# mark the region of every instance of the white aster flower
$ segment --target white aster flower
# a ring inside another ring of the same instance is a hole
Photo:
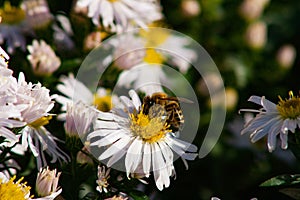
[[[142,30],[139,35],[145,39],[145,48],[149,49],[154,48],[157,54],[159,54],[161,58],[165,63],[170,64],[179,69],[179,72],[186,73],[189,68],[191,63],[197,59],[197,53],[188,45],[191,45],[191,39],[188,38],[173,32],[167,29],[156,27],[154,23],[154,27],[150,26],[148,30]],[[153,64],[152,57],[152,51],[151,54],[146,53],[146,57],[143,59]]]
[[[18,103],[22,104],[26,104],[29,106],[21,112],[22,120],[27,125],[21,130],[22,138],[22,144],[25,149],[29,147],[33,154],[37,159],[38,168],[40,168],[46,164],[46,160],[43,152],[46,151],[52,158],[52,162],[56,162],[57,159],[67,161],[69,158],[56,144],[55,140],[59,140],[51,134],[44,126],[49,123],[49,121],[52,117],[52,115],[48,113],[54,106],[53,95],[51,98],[48,88],[42,87],[40,83],[36,84],[28,83],[25,80],[24,74],[20,73],[18,81],[18,94],[21,96],[18,99]]]
[[[245,126],[241,133],[242,134],[250,133],[250,137],[252,142],[256,142],[257,141],[266,135],[268,135],[267,147],[270,152],[274,151],[276,146],[276,140],[278,135],[280,136],[281,144],[281,149],[287,149],[288,145],[288,135],[289,131],[295,133],[296,127],[300,128],[300,98],[294,96],[292,92],[290,92],[290,98],[285,100],[279,97],[281,99],[277,105],[268,100],[264,97],[252,96],[248,100],[264,107],[259,110],[247,109],[243,109],[240,111],[258,112],[255,118],[248,122]]]
[[[88,9],[88,17],[92,18],[93,23],[97,26],[101,24],[106,29],[112,32],[122,32],[133,26],[144,28],[147,28],[147,24],[161,19],[163,18],[160,7],[157,1],[153,0],[90,0],[78,0],[76,6],[75,10],[81,10],[87,7]]]
[[[123,67],[124,70],[120,73],[117,86],[121,87],[132,88],[139,90],[149,95],[155,92],[162,92],[163,90],[162,86],[169,82],[166,74],[162,67],[170,66],[179,69],[180,72],[185,73],[189,68],[191,63],[196,60],[197,54],[190,48],[188,46],[190,42],[188,39],[175,34],[166,29],[153,27],[146,30],[142,30],[137,38],[142,39],[143,47],[137,46],[135,47],[131,44],[129,44],[130,40],[123,42],[124,50],[120,51],[119,55],[115,56],[117,58],[114,64],[119,67],[123,62],[127,68]],[[129,56],[136,58],[132,60],[128,59]],[[116,47],[116,54],[118,51],[119,47]],[[127,64],[129,60],[132,63]],[[118,62],[119,58],[122,62]],[[126,50],[125,45],[128,45]],[[127,58],[127,60],[123,59]]]
[[[124,70],[128,70],[137,65],[141,63],[142,63],[146,53],[145,49],[145,45],[143,39],[140,37],[135,36],[137,35],[132,34],[128,33],[130,34],[123,34],[113,38],[109,40],[108,45],[112,45],[112,46],[114,50],[104,61],[105,63],[109,63],[114,62],[114,65],[120,69]]]
[[[1,172],[0,173],[0,199],[3,200],[13,200],[11,199],[18,200],[27,200],[31,199],[30,196],[30,187],[26,185],[26,181],[25,183],[20,183],[22,182],[24,178],[23,177],[16,181],[15,182],[16,176],[14,176],[11,178],[9,178]]]
[[[23,104],[15,105],[14,104],[17,100],[17,94],[16,96],[17,88],[17,81],[12,75],[13,71],[7,68],[7,64],[6,60],[10,59],[9,57],[4,50],[0,47],[0,55],[1,53],[0,60],[1,65],[0,68],[0,136],[4,137],[5,139],[3,143],[0,146],[12,146],[19,141],[19,137],[9,129],[15,128],[24,126],[26,123],[19,121],[21,118],[21,113],[27,106]]]
[[[66,120],[64,126],[66,134],[71,137],[73,136],[82,139],[86,136],[86,134],[90,132],[92,124],[93,124],[96,118],[97,114],[95,110],[80,102],[79,102],[75,104],[68,104],[67,107]]]
[[[167,78],[161,66],[158,64],[143,63],[138,65],[137,65],[128,70],[124,70],[124,71],[120,73],[117,84],[118,87],[132,88],[143,92],[147,95],[150,95],[156,92],[163,92],[163,88],[162,87],[163,83],[167,80]]]
[[[108,180],[110,176],[109,177],[110,172],[110,168],[106,170],[105,166],[102,166],[102,168],[99,164],[98,169],[98,174],[97,172],[98,179],[96,181],[97,185],[96,190],[100,192],[101,194],[104,191],[106,193],[108,192],[107,188],[109,185],[107,180]]]
[[[33,40],[33,41],[32,45],[28,45],[27,48],[30,54],[27,57],[33,69],[34,74],[42,76],[48,76],[58,69],[61,64],[59,57],[57,57],[55,53],[49,45],[43,40],[42,39],[39,43],[37,40]]]
[[[62,191],[62,189],[58,187],[58,183],[61,172],[59,172],[57,173],[56,169],[52,170],[51,170],[47,167],[45,168],[40,170],[37,176],[36,183],[36,191],[39,197],[42,197],[43,199],[52,200],[58,196]]]
[[[67,107],[68,104],[72,104],[74,103],[81,102],[85,104],[85,105],[94,106],[99,110],[104,111],[109,111],[112,107],[113,105],[117,105],[118,103],[118,98],[110,93],[110,91],[105,89],[106,88],[99,87],[94,95],[82,82],[81,82],[76,79],[75,79],[73,74],[69,74],[69,76],[68,77],[64,76],[59,79],[62,83],[57,86],[57,89],[64,95],[60,95],[56,97],[56,101],[62,104],[62,111],[66,111]],[[65,119],[65,115],[61,115],[60,117],[61,119]]]
[[[142,105],[138,96],[135,91],[131,90],[129,93],[131,100],[123,95],[120,99],[124,105],[125,109],[115,108],[109,113],[99,112],[99,119],[94,126],[96,130],[88,135],[88,140],[91,139],[91,146],[106,147],[106,149],[98,158],[100,161],[108,159],[107,166],[110,167],[124,156],[125,156],[125,166],[128,178],[131,173],[135,173],[140,169],[147,178],[152,170],[153,172],[155,181],[158,189],[161,190],[165,187],[168,187],[170,183],[169,177],[174,175],[174,170],[173,161],[174,155],[172,150],[184,159],[193,160],[198,155],[195,153],[187,153],[184,151],[196,152],[197,147],[189,143],[180,140],[174,137],[172,131],[169,129],[170,125],[166,121],[166,112],[162,109],[155,109],[158,107],[154,106],[154,110],[150,109],[148,114],[144,114],[143,109],[145,105]]]

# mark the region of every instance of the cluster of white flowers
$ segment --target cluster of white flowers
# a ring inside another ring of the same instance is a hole
[[[62,75],[56,88],[62,94],[56,95],[50,95],[50,90],[38,83],[34,84],[25,80],[25,75],[21,72],[17,79],[13,75],[13,71],[8,68],[8,55],[1,48],[0,69],[0,134],[4,139],[0,147],[11,147],[11,151],[23,155],[28,149],[37,160],[37,167],[40,171],[36,183],[36,193],[44,199],[53,199],[62,192],[57,186],[60,174],[43,167],[47,166],[47,157],[45,152],[52,158],[51,162],[62,161],[68,162],[70,158],[55,142],[63,142],[50,133],[46,128],[54,114],[50,113],[54,106],[54,100],[61,104],[61,112],[56,119],[63,121],[66,135],[66,148],[70,147],[68,142],[83,140],[82,151],[77,151],[77,158],[82,153],[90,154],[89,148],[106,148],[98,158],[99,162],[108,159],[107,166],[102,165],[98,167],[97,192],[108,192],[110,174],[110,170],[105,167],[111,167],[125,156],[125,169],[128,177],[148,178],[152,171],[158,189],[162,190],[170,185],[170,178],[176,174],[173,162],[176,158],[175,154],[181,157],[187,167],[187,160],[195,160],[197,147],[176,137],[165,111],[154,114],[145,113],[143,109],[146,105],[141,101],[136,91],[140,91],[148,95],[158,92],[164,92],[162,85],[169,80],[162,67],[166,62],[182,73],[186,73],[191,63],[196,60],[196,53],[188,47],[189,40],[162,28],[154,28],[157,21],[164,18],[158,0],[78,0],[75,4],[74,12],[82,12],[88,16],[99,30],[105,31],[107,35],[117,33],[110,43],[114,50],[104,58],[104,64],[110,64],[122,70],[117,79],[116,87],[131,89],[129,93],[130,98],[124,96],[118,97],[109,89],[98,87],[95,92],[82,82],[76,79],[71,72],[68,76]],[[21,28],[20,24],[28,23],[31,27],[39,28],[49,23],[52,19],[46,1],[40,0],[35,2],[28,0],[20,7],[13,7],[6,1],[1,13],[12,11],[18,15],[14,26],[6,25],[10,28]],[[31,45],[27,46],[28,53],[27,58],[32,67],[33,74],[42,78],[48,78],[61,64],[60,59],[51,47],[43,40],[38,41],[34,39]],[[55,21],[53,26],[54,32],[54,43],[61,44],[62,41],[71,44],[65,36],[73,34],[71,24],[61,15],[57,19],[62,28]],[[31,199],[27,185],[1,178],[3,184],[9,183],[16,186],[17,190],[24,199]],[[20,35],[18,44],[7,44],[11,54],[17,46],[26,47],[25,36],[19,30]],[[10,39],[9,31],[1,29],[0,34],[3,43]],[[12,163],[17,165],[13,160],[8,159],[4,165],[9,168],[5,175],[15,173],[14,169],[9,169]],[[134,29],[133,34],[117,35]],[[42,24],[34,17],[41,16],[43,20]],[[57,45],[56,50],[60,48],[65,45]],[[99,31],[98,39],[103,40]],[[94,43],[88,46],[94,46],[99,45]],[[73,157],[73,149],[69,149]],[[2,192],[0,186],[0,200]],[[1,28],[7,26],[0,24]]]
[[[52,116],[49,112],[50,112],[54,105],[53,96],[48,95],[50,91],[39,83],[33,85],[31,82],[27,83],[22,72],[19,75],[18,79],[12,76],[13,72],[8,68],[5,59],[9,59],[7,55],[1,48],[2,53],[1,60],[2,65],[0,70],[1,90],[0,100],[1,104],[0,129],[0,134],[5,138],[5,142],[1,143],[1,145],[13,146],[16,142],[21,142],[21,147],[24,151],[29,148],[33,154],[37,159],[37,163],[39,168],[46,165],[46,160],[44,155],[44,151],[48,153],[52,158],[54,163],[57,159],[67,161],[68,157],[57,145],[55,140],[59,140],[51,134],[44,126],[44,125],[48,124]],[[13,132],[11,128],[21,128],[19,132]]]

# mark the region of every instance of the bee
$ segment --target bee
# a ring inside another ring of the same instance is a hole
[[[166,121],[170,126],[171,130],[175,133],[182,129],[182,127],[184,123],[184,118],[183,113],[180,106],[180,102],[192,103],[191,101],[183,98],[172,97],[162,92],[156,92],[158,93],[154,93],[150,96],[145,96],[143,100],[143,113],[148,115],[156,104],[160,106],[160,108],[163,108],[166,114]]]

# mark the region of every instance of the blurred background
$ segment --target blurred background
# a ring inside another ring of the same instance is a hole
[[[300,171],[299,165],[290,151],[278,148],[272,153],[268,153],[265,140],[254,144],[249,141],[249,135],[239,135],[246,118],[251,116],[237,111],[242,108],[259,108],[246,101],[252,95],[264,96],[275,103],[279,100],[278,95],[284,98],[288,97],[288,93],[291,89],[294,94],[298,94],[300,82],[300,62],[298,54],[300,50],[300,2],[296,0],[161,0],[167,28],[173,29],[189,36],[203,46],[213,59],[220,71],[225,85],[227,98],[226,106],[227,112],[226,123],[219,141],[210,154],[204,158],[189,163],[189,170],[185,170],[184,166],[180,160],[175,162],[175,166],[177,174],[176,180],[172,180],[170,187],[158,193],[155,187],[146,189],[146,194],[155,199],[210,199],[213,195],[223,200],[230,199],[250,199],[255,197],[259,199],[291,199],[280,191],[281,188],[270,188],[258,187],[261,183],[270,178],[282,174],[294,174]],[[78,59],[89,52],[84,49],[84,41],[88,34],[94,30],[90,21],[73,13],[72,8],[74,2],[70,0],[48,0],[50,11],[53,15],[63,14],[69,18],[74,33],[71,37],[74,43],[57,43],[55,47],[62,61],[62,67],[51,77],[45,79],[34,76],[29,65],[20,50],[16,49],[10,60],[10,66],[23,66],[14,68],[16,75],[18,71],[26,71],[27,79],[34,81],[39,80],[54,93],[56,89],[53,84],[61,74],[65,74],[70,71],[76,71],[82,60]],[[196,76],[191,68],[186,75],[196,91],[200,102],[201,118],[198,135],[193,144],[200,146],[208,125],[207,120],[210,108],[208,92],[201,76]],[[34,36],[29,33],[26,39],[41,38],[52,44],[53,42],[48,35],[52,35],[50,29],[39,29]],[[217,89],[219,84],[213,76],[208,78]],[[18,5],[20,0],[11,0],[11,5]],[[0,6],[4,6],[4,1],[2,0]],[[0,25],[0,32],[4,30]]]

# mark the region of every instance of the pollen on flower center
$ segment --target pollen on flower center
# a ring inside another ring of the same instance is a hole
[[[52,117],[50,114],[49,116],[45,116],[40,118],[29,124],[28,125],[35,128],[38,128],[42,126],[47,125],[52,118]]]
[[[25,200],[26,195],[27,196],[29,197],[30,191],[30,187],[26,185],[26,181],[25,183],[21,183],[21,182],[23,179],[24,178],[19,179],[16,183],[14,181],[16,177],[14,176],[8,181],[4,183],[0,183],[0,199],[3,200]],[[1,178],[0,181],[1,182],[2,182]]]
[[[137,136],[138,136],[145,142],[151,143],[159,141],[161,138],[165,137],[166,133],[170,132],[169,127],[169,126],[165,121],[162,114],[159,114],[154,117],[149,116],[151,115],[144,114],[141,109],[141,111],[137,114],[134,113],[130,115],[131,120],[131,124],[130,127],[133,133]]]
[[[146,56],[144,57],[144,61],[148,63],[161,64],[163,63],[164,59],[165,58],[154,49],[152,48],[148,48],[150,49],[146,49]]]
[[[101,111],[106,112],[110,111],[112,107],[112,97],[109,95],[104,96],[100,96],[96,94],[95,93],[93,103],[96,107],[97,109]]]
[[[299,117],[300,117],[300,99],[297,95],[296,98],[291,91],[289,92],[290,98],[285,100],[283,100],[280,96],[279,98],[280,100],[278,104],[277,103],[277,108],[279,112],[282,117],[282,118],[287,119],[295,119]]]
[[[10,2],[5,0],[3,8],[0,8],[0,15],[2,18],[3,23],[8,24],[17,24],[24,20],[25,18],[25,12],[20,8],[15,7],[11,6]]]

